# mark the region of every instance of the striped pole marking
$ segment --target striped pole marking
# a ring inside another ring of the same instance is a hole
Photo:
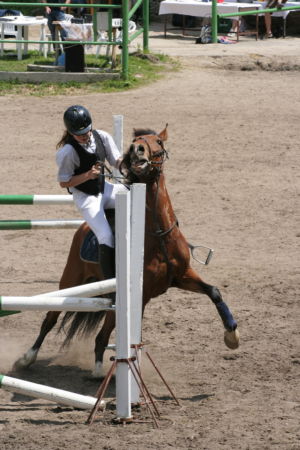
[[[44,204],[69,204],[73,203],[73,199],[72,195],[0,195],[0,204],[12,205],[13,204],[31,205]]]
[[[41,398],[53,402],[71,406],[83,409],[89,409],[93,408],[97,400],[97,398],[91,396],[87,396],[51,387],[14,378],[0,374],[0,388],[5,390],[28,395],[37,398]],[[102,401],[102,406],[104,406],[106,402]]]
[[[30,297],[24,297],[0,296],[0,310],[19,311],[38,311],[36,310],[45,311],[84,311],[86,312],[91,311],[110,310],[114,310],[111,300],[102,298],[54,297],[47,297],[47,296],[38,298]]]
[[[20,230],[43,229],[56,228],[71,229],[78,228],[85,221],[81,220],[0,220],[0,230]]]

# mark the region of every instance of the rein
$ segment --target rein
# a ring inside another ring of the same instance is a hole
[[[158,176],[156,179],[156,183],[157,187],[155,201],[155,207],[153,211],[153,220],[156,225],[157,225],[157,229],[153,232],[148,231],[150,235],[160,238],[164,237],[172,231],[178,223],[177,218],[175,221],[171,226],[170,228],[164,231],[160,227],[157,215],[158,204],[159,190],[159,184],[160,172]],[[146,208],[150,209],[148,206]]]
[[[171,233],[174,228],[179,225],[178,224],[177,218],[174,222],[167,230],[162,230],[159,221],[157,212],[158,208],[159,192],[160,188],[159,181],[163,166],[165,160],[169,158],[167,150],[164,147],[162,141],[158,142],[162,149],[160,151],[153,153],[151,149],[150,145],[147,139],[143,136],[139,136],[132,141],[142,140],[147,146],[149,151],[150,157],[150,161],[147,163],[151,166],[157,168],[158,173],[154,180],[157,187],[155,197],[155,203],[154,208],[152,211],[153,222],[155,227],[155,231],[145,231],[155,237],[159,239],[159,242],[162,253],[167,266],[167,271],[168,283],[171,283],[173,267],[172,266],[169,259],[165,240],[164,239],[167,235]],[[148,205],[146,205],[147,209],[151,211]]]
[[[167,150],[164,148],[163,141],[160,140],[158,143],[161,147],[161,150],[156,152],[154,155],[148,140],[143,136],[138,136],[132,141],[133,143],[141,139],[147,146],[149,151],[150,156],[150,160],[147,165],[155,166],[159,166],[157,175],[155,180],[157,187],[155,201],[155,207],[153,211],[153,222],[157,224],[157,229],[153,232],[149,232],[150,235],[161,238],[165,236],[171,232],[178,223],[177,219],[169,229],[165,231],[161,230],[157,216],[158,201],[159,193],[159,180],[165,160],[169,158]],[[160,158],[159,162],[153,159]],[[149,211],[150,209],[147,204],[146,206]]]
[[[162,230],[160,226],[157,213],[158,205],[159,191],[160,187],[159,184],[159,180],[161,172],[161,168],[155,181],[157,186],[155,200],[155,206],[152,211],[153,215],[153,221],[157,228],[154,232],[147,231],[149,234],[159,239],[159,243],[164,259],[167,266],[167,272],[168,284],[171,284],[172,277],[173,267],[170,262],[166,245],[165,238],[178,224],[177,218],[170,228],[166,230]]]

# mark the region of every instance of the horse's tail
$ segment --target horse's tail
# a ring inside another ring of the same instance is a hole
[[[107,311],[99,311],[97,312],[67,312],[64,316],[59,327],[58,333],[62,331],[66,334],[66,336],[62,346],[67,346],[76,335],[82,337],[87,336],[93,332],[97,328],[104,317]]]

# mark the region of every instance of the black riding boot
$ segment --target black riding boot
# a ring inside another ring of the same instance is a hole
[[[106,279],[110,279],[115,277],[115,249],[108,246],[104,244],[100,244],[102,245],[99,245],[99,260],[100,268],[103,274],[105,280]],[[115,304],[115,293],[110,293],[112,294],[108,294],[108,296]]]

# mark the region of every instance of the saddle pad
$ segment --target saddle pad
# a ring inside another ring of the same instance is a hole
[[[80,257],[83,261],[91,263],[99,264],[99,255],[98,242],[96,236],[91,229],[87,234],[82,244],[80,251]],[[114,235],[115,233],[115,209],[105,209],[105,214]]]
[[[99,264],[99,245],[96,237],[92,230],[90,230],[86,236],[82,244],[80,251],[80,257],[83,261],[91,263]]]

